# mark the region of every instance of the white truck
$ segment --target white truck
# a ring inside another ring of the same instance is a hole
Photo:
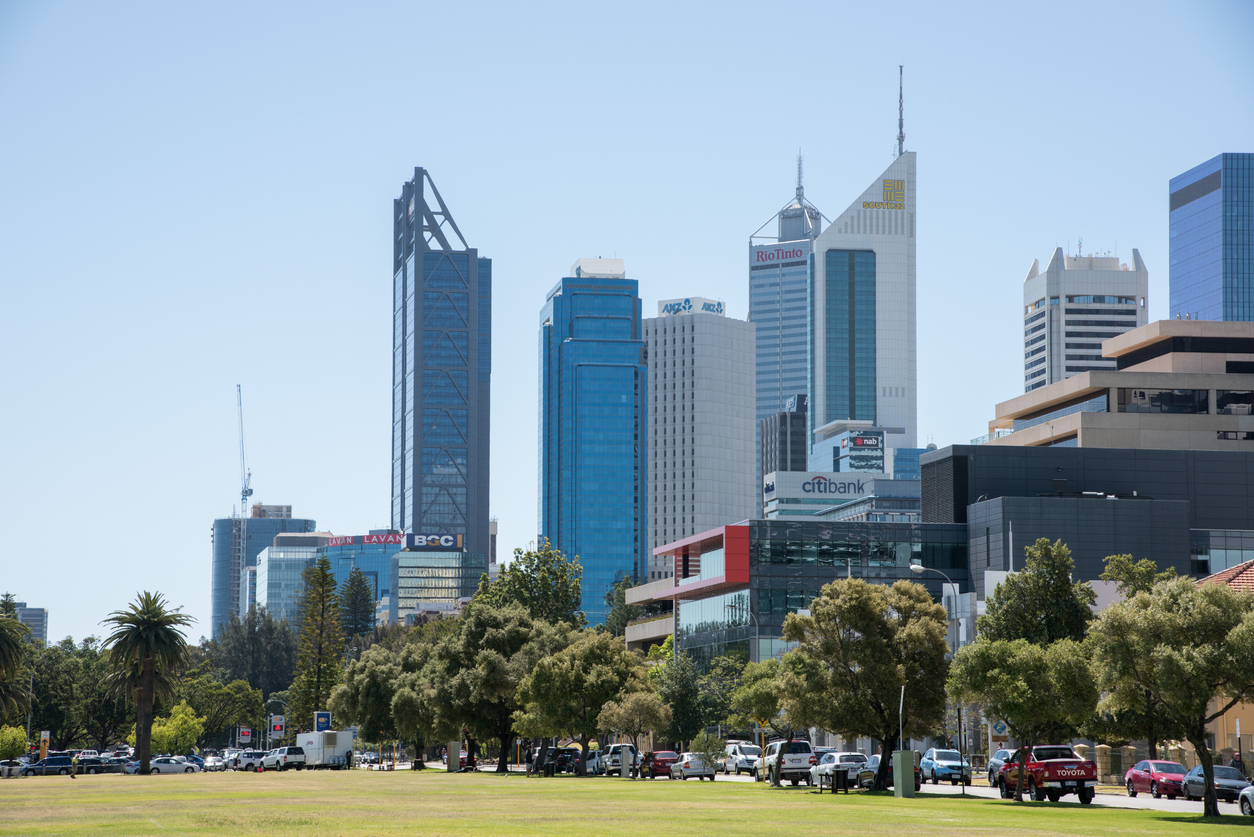
[[[339,769],[353,766],[351,755],[354,747],[354,739],[350,731],[323,730],[323,731],[302,733],[297,736],[296,744],[304,750],[306,769],[321,768]]]

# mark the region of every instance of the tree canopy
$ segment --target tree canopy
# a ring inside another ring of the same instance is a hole
[[[314,712],[325,710],[333,687],[339,682],[340,668],[345,646],[340,624],[340,603],[329,557],[324,557],[302,572],[303,592],[300,601],[301,625],[295,677],[291,687],[292,699],[288,724],[295,731],[312,726]]]
[[[376,600],[373,587],[368,577],[358,568],[354,567],[342,585],[339,592],[341,607],[340,620],[346,646],[350,644],[354,636],[361,637],[369,636],[373,633],[376,622]]]
[[[695,663],[687,653],[681,653],[674,658],[653,667],[649,672],[649,678],[661,699],[670,709],[671,721],[663,733],[666,739],[683,743],[691,740],[706,727],[706,708],[703,703],[700,685],[700,676]]]
[[[632,585],[632,580],[629,576],[618,579],[605,595],[606,615],[604,627],[612,636],[621,637],[625,635],[628,623],[644,614],[644,609],[638,606],[628,605],[626,601],[626,592]]]
[[[1149,559],[1137,560],[1130,554],[1109,555],[1105,560],[1105,567],[1100,579],[1109,582],[1117,582],[1119,591],[1126,599],[1138,593],[1151,591],[1155,584],[1175,578],[1178,574],[1173,567],[1160,572],[1156,563]]]
[[[206,656],[223,681],[245,680],[266,697],[275,692],[287,690],[292,684],[296,664],[298,639],[296,631],[286,620],[277,620],[264,608],[253,608],[242,620],[233,613],[217,639],[205,643]]]
[[[526,609],[532,618],[555,623],[564,622],[576,627],[582,627],[587,621],[580,609],[582,569],[576,556],[572,559],[567,558],[545,538],[537,550],[515,549],[513,560],[503,566],[496,582],[490,582],[486,574],[482,578],[471,608],[481,602],[500,608],[514,602]]]
[[[976,621],[980,638],[991,640],[1007,640],[1024,639],[1034,644],[1045,645],[1063,639],[1083,641],[1087,628],[1093,617],[1091,607],[1096,601],[1095,593],[1086,582],[1072,582],[1073,560],[1068,547],[1060,541],[1052,543],[1044,537],[1025,548],[1026,564],[1022,571],[1010,574],[987,599],[986,612]]]
[[[626,694],[619,700],[606,703],[598,716],[598,725],[603,732],[617,732],[629,737],[637,752],[640,752],[639,737],[651,732],[660,734],[669,727],[671,720],[671,710],[656,693],[649,691],[637,691]],[[635,778],[634,765],[630,775]]]

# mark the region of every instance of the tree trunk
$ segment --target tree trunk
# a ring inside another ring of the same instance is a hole
[[[1153,699],[1149,691],[1145,690],[1147,719],[1149,729],[1148,740],[1149,758],[1155,760],[1159,758],[1157,748],[1158,738],[1154,722],[1155,717],[1154,710]]]
[[[533,771],[538,775],[542,775],[542,771],[547,759],[550,738],[545,737],[541,737],[540,740],[539,752],[533,767]]]
[[[1194,747],[1203,769],[1203,781],[1204,785],[1203,802],[1203,817],[1216,817],[1220,816],[1214,784],[1213,764],[1210,751],[1206,745],[1204,727],[1195,734],[1189,734],[1188,739]]]
[[[500,773],[504,773],[508,772],[508,761],[510,749],[514,739],[513,733],[506,733],[499,738],[500,748],[500,758],[499,756],[496,772]]]
[[[782,787],[782,765],[785,755],[790,748],[793,738],[794,729],[790,726],[787,730],[787,737],[785,742],[779,751],[774,765],[772,783],[776,787]]]
[[[886,738],[881,738],[881,757],[876,776],[873,781],[871,790],[880,791],[887,790],[887,778],[893,772],[892,754],[899,744],[899,740],[894,732]]]
[[[581,757],[575,775],[582,776],[587,776],[586,767],[587,759],[589,751],[589,736],[585,735],[580,735],[581,753]]]
[[[139,748],[140,773],[146,775],[150,773],[151,753],[151,730],[154,698],[155,676],[154,662],[150,654],[146,654],[142,663],[137,711],[136,741]]]

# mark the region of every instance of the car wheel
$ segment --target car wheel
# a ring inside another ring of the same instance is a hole
[[[69,775],[70,771],[66,768],[62,768],[58,770],[59,775]]]
[[[1039,802],[1044,800],[1044,794],[1037,786],[1034,779],[1029,779],[1028,788],[1028,793],[1031,800],[1035,802]]]
[[[184,772],[187,773],[193,773],[194,771],[195,770],[191,767],[187,767]]]
[[[150,774],[159,774],[160,772],[161,771],[157,768],[154,767],[150,768]]]
[[[1083,789],[1078,792],[1079,800],[1082,805],[1086,805],[1091,804],[1095,794],[1095,789],[1087,788],[1088,789]]]
[[[958,782],[959,781],[955,778],[950,780],[952,786],[957,786]]]
[[[1047,791],[1047,797],[1049,801],[1055,803],[1059,801],[1060,797],[1060,793],[1056,791]]]
[[[1126,787],[1127,795],[1132,798],[1135,798],[1137,795],[1132,779],[1129,778],[1126,783]]]
[[[1161,794],[1155,781],[1151,781],[1150,790],[1151,796],[1155,799],[1161,799]]]
[[[1169,801],[1173,801],[1177,798],[1175,794],[1168,794],[1167,797]]]
[[[94,767],[89,767],[86,772],[91,775],[97,774],[98,770]]]
[[[933,772],[932,779],[934,785],[938,785],[939,783],[939,777],[934,773]]]
[[[1243,816],[1254,816],[1254,807],[1252,807],[1249,799],[1243,798],[1240,804],[1240,811]]]
[[[792,778],[791,781],[791,785],[792,787],[796,787],[800,781],[796,778]]]
[[[715,775],[717,774],[712,773],[709,778],[712,783],[715,779]]]
[[[681,779],[685,781],[689,778],[687,774],[681,771]]]
[[[1186,784],[1183,789],[1183,794],[1186,801],[1193,801],[1193,798],[1190,792],[1188,785]]]

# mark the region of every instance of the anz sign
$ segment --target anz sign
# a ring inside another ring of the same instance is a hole
[[[688,297],[680,299],[664,300],[658,302],[658,316],[671,316],[696,313],[707,313],[724,317],[725,309],[723,301],[697,297]]]

